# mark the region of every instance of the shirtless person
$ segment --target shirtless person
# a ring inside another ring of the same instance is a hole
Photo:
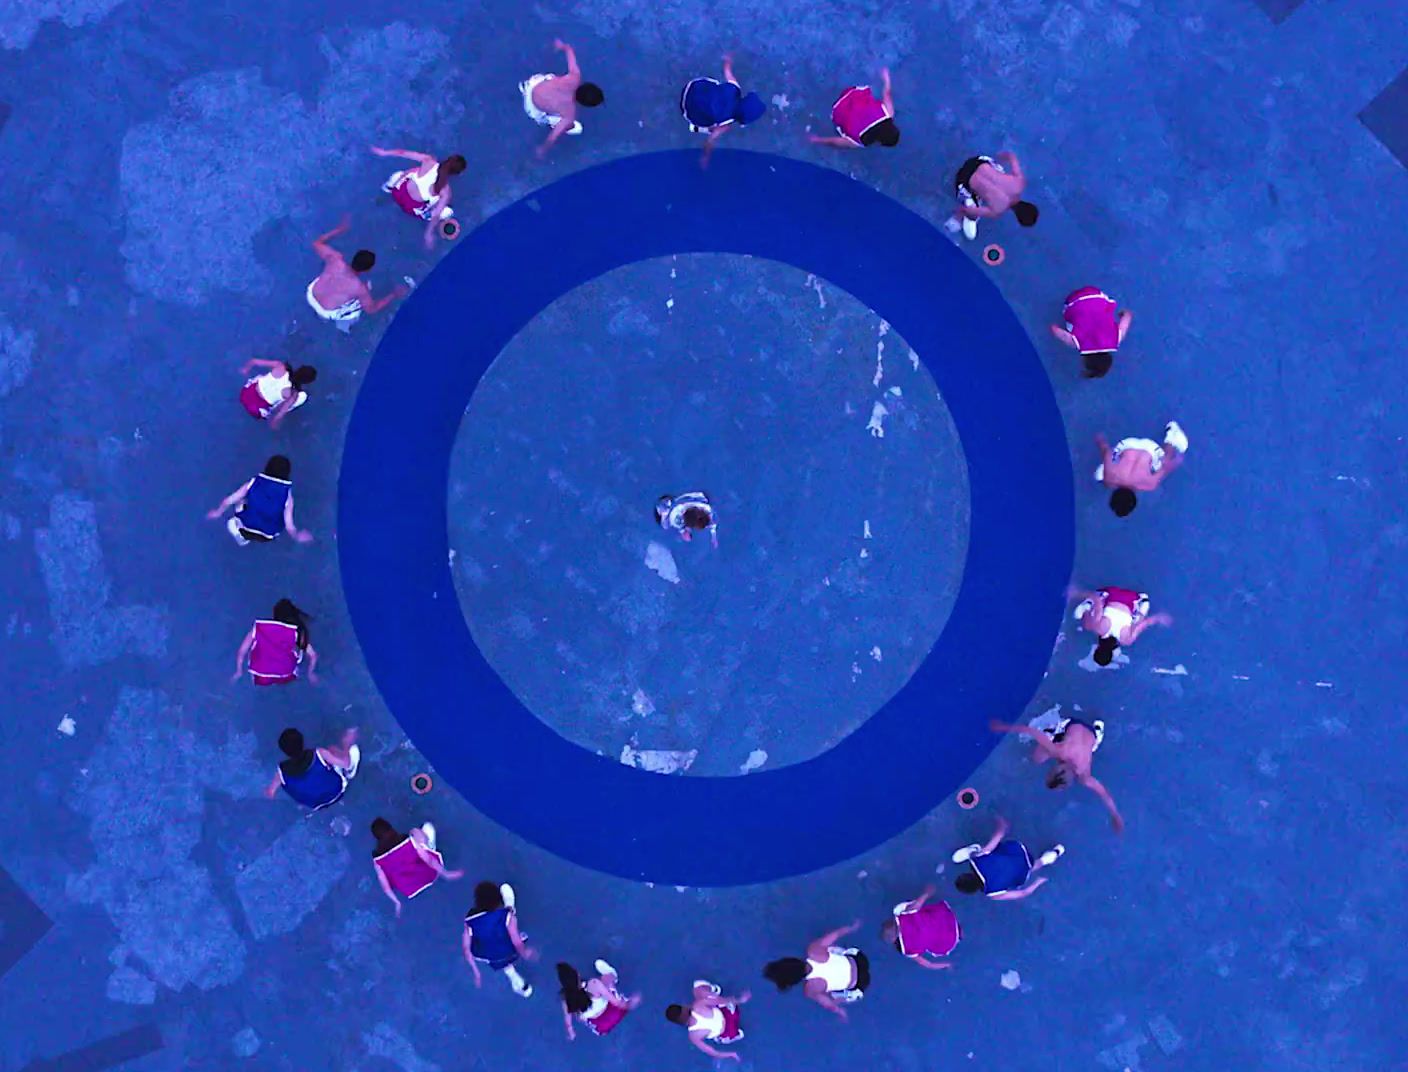
[[[952,232],[961,226],[966,237],[971,241],[977,236],[977,220],[996,218],[1011,208],[1021,226],[1034,226],[1039,214],[1036,206],[1020,198],[1026,187],[1026,179],[1018,159],[1011,151],[998,154],[997,160],[984,156],[971,157],[960,168],[955,178],[955,193],[960,203],[953,216],[945,225]]]
[[[399,285],[383,298],[374,299],[367,283],[360,276],[375,265],[375,254],[366,250],[359,250],[349,262],[327,242],[350,230],[350,217],[345,217],[338,226],[314,240],[312,247],[325,263],[322,271],[307,287],[306,295],[308,303],[321,319],[333,322],[342,331],[346,333],[363,314],[373,315],[410,291],[403,285]]]
[[[1112,450],[1103,434],[1096,435],[1096,443],[1101,452],[1102,462],[1095,472],[1095,478],[1113,490],[1109,503],[1112,510],[1118,517],[1125,517],[1134,510],[1137,504],[1136,492],[1155,490],[1170,473],[1182,464],[1188,447],[1188,439],[1176,420],[1166,425],[1163,445],[1141,438],[1126,438],[1119,441]]]
[[[577,117],[577,107],[597,107],[604,101],[603,91],[594,83],[584,82],[573,47],[556,38],[552,46],[565,54],[568,69],[565,75],[543,74],[535,75],[519,85],[526,114],[536,122],[551,127],[550,135],[535,151],[541,160],[558,139],[565,134],[579,135],[583,128]]]
[[[1104,724],[1100,721],[1085,722],[1075,718],[1064,718],[1049,732],[1026,725],[1013,725],[994,720],[988,724],[993,732],[1015,734],[1031,738],[1035,746],[1032,761],[1042,763],[1053,759],[1056,764],[1045,779],[1048,789],[1065,789],[1074,781],[1084,785],[1098,796],[1110,814],[1112,827],[1116,833],[1123,833],[1123,820],[1109,792],[1091,773],[1093,755],[1103,741]]]

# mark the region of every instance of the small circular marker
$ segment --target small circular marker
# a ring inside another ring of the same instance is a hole
[[[431,776],[426,773],[417,773],[411,779],[411,787],[414,792],[419,795],[425,795],[431,790],[433,783]]]
[[[970,787],[965,787],[958,792],[957,797],[957,801],[960,807],[966,810],[974,808],[977,804],[979,800],[979,796],[976,790]]]
[[[994,244],[990,244],[984,248],[982,256],[984,261],[990,266],[996,266],[1001,264],[1005,259],[1005,251],[1000,245]]]
[[[457,220],[450,218],[445,218],[439,225],[439,233],[442,238],[448,240],[453,240],[458,237],[461,228]]]

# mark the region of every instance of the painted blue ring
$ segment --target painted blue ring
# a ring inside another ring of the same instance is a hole
[[[993,748],[989,717],[1016,717],[1032,696],[1047,665],[1074,553],[1073,485],[1063,424],[1041,362],[1008,305],[982,271],[924,219],[882,194],[830,169],[762,153],[722,151],[702,173],[695,152],[674,151],[623,158],[564,178],[505,208],[465,235],[395,316],[364,379],[347,433],[339,489],[339,552],[346,600],[370,671],[392,712],[443,779],[496,821],[563,858],[622,877],[691,886],[742,885],[803,873],[861,853],[905,829],[946,798]],[[887,320],[926,362],[942,392],[965,449],[970,485],[970,535],[965,570],[948,626],[913,676],[889,703],[828,752],[802,763],[734,778],[664,776],[636,770],[563,739],[526,709],[482,656],[462,615],[449,562],[447,511],[448,464],[461,420],[479,379],[509,341],[557,297],[613,269],[648,258],[695,252],[720,252],[769,258],[808,271],[846,290]],[[718,824],[716,848],[707,852],[686,832],[706,816]]]

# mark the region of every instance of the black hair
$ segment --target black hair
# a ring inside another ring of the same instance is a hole
[[[302,733],[297,728],[287,728],[279,735],[278,742],[279,747],[288,757],[298,757],[302,755],[305,749],[305,741]]]
[[[568,1012],[578,1014],[585,1012],[591,1005],[591,1000],[583,985],[579,973],[570,965],[560,961],[556,966],[556,972],[559,980],[561,999]]]
[[[1084,373],[1087,378],[1100,378],[1107,374],[1112,367],[1114,356],[1114,351],[1098,351],[1089,353],[1083,354]]]
[[[297,632],[297,644],[299,648],[305,648],[308,643],[308,623],[311,619],[308,615],[287,598],[283,598],[278,601],[273,608],[272,617],[274,621],[296,626]]]
[[[684,511],[682,518],[685,525],[692,529],[701,530],[707,528],[711,521],[711,516],[709,512],[701,507],[691,506]]]
[[[374,265],[376,261],[376,256],[372,251],[366,250],[359,250],[353,256],[350,261],[350,265],[354,272],[362,273],[371,269]]]
[[[1120,646],[1118,638],[1112,635],[1101,638],[1098,642],[1092,656],[1095,663],[1100,666],[1107,666],[1111,664],[1114,654]]]
[[[286,456],[276,455],[269,458],[263,469],[263,474],[280,480],[289,480],[291,473],[291,462]]]
[[[670,1022],[686,1026],[689,1024],[689,1011],[683,1006],[679,1004],[670,1004],[665,1010],[665,1018]]]
[[[982,893],[984,886],[981,877],[971,869],[958,875],[955,880],[954,885],[961,892],[968,894]]]
[[[1030,202],[1019,200],[1011,208],[1020,225],[1027,227],[1034,226],[1039,216],[1039,208]]]
[[[880,933],[883,940],[894,943],[899,948],[898,924],[893,917],[882,924]]]
[[[291,370],[289,378],[293,386],[301,388],[315,381],[317,377],[317,369],[312,366],[305,365]]]
[[[1125,487],[1119,487],[1112,492],[1109,502],[1110,507],[1115,514],[1120,517],[1125,517],[1132,513],[1137,504],[1137,497],[1133,489]]]
[[[585,107],[596,107],[604,102],[604,94],[601,88],[593,82],[581,82],[574,93],[574,98],[577,103]]]
[[[474,902],[473,911],[479,913],[488,912],[504,906],[503,896],[498,885],[489,881],[481,881],[474,887]]]
[[[810,969],[804,959],[796,957],[786,957],[768,963],[763,970],[764,977],[775,984],[779,991],[785,991],[806,980]]]
[[[379,855],[393,848],[406,837],[382,817],[377,817],[370,823],[370,830],[376,840],[374,855]]]
[[[900,131],[892,117],[887,117],[874,125],[862,134],[860,140],[862,145],[867,147],[876,144],[886,147],[895,147],[900,141]]]
[[[454,175],[461,174],[466,169],[467,163],[464,157],[459,154],[453,154],[439,163],[436,179],[432,186],[432,193],[439,193],[448,182],[449,178]]]
[[[1047,788],[1054,790],[1064,788],[1067,784],[1067,772],[1065,766],[1057,764],[1048,775],[1046,781]]]

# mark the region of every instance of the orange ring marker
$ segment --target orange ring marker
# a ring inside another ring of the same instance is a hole
[[[983,249],[982,255],[984,262],[990,266],[997,266],[1003,263],[1005,259],[1005,251],[1000,245],[994,244],[990,244]]]
[[[957,797],[957,801],[960,807],[966,810],[974,808],[979,803],[979,796],[976,790],[971,787],[965,787],[958,792]]]
[[[418,795],[425,795],[430,791],[433,786],[433,780],[429,774],[422,772],[414,775],[411,779],[411,789]]]
[[[440,223],[438,228],[440,237],[446,240],[453,240],[458,237],[461,230],[461,225],[455,218],[445,218]]]

